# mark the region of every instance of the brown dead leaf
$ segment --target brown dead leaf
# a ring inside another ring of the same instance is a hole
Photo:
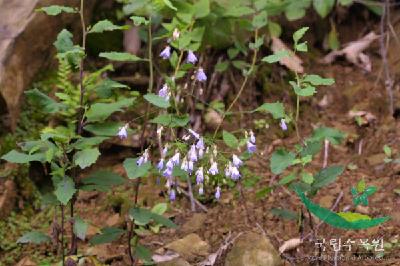
[[[321,61],[322,63],[327,64],[331,64],[338,57],[345,56],[346,60],[368,72],[372,70],[371,62],[369,56],[362,52],[369,47],[371,43],[379,37],[374,32],[370,32],[359,40],[353,41],[345,45],[343,49],[337,51],[333,51],[326,55]]]
[[[292,50],[288,48],[286,44],[280,39],[276,37],[272,37],[272,39],[271,50],[275,53],[282,50],[287,50],[291,56],[287,56],[283,58],[279,61],[280,64],[285,66],[289,69],[295,72],[299,73],[303,73],[304,69],[302,65],[302,60],[297,56],[296,56]]]

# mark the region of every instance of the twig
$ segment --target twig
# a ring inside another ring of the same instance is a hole
[[[201,203],[197,200],[198,199],[193,198],[195,204],[203,210],[204,212],[208,212],[208,209]],[[190,196],[188,192],[181,188],[180,187],[180,192],[186,196],[190,198]]]
[[[385,2],[383,8],[383,12],[381,17],[380,28],[380,49],[385,77],[385,86],[389,100],[389,109],[390,115],[393,115],[394,109],[394,104],[393,87],[394,83],[389,69],[387,57],[387,48],[385,44],[385,38],[390,38],[386,31],[388,23],[390,20],[390,15],[389,0],[385,0]]]
[[[358,155],[361,155],[362,154],[363,144],[363,139],[361,139],[358,146]]]
[[[188,188],[188,192],[191,204],[191,211],[194,212],[196,211],[196,205],[194,199],[192,188],[191,180],[189,176],[187,179]]]
[[[326,139],[324,141],[324,153],[323,168],[326,168],[328,164],[329,147],[329,141],[330,140]]]

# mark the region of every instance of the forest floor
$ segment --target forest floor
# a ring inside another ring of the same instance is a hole
[[[306,66],[308,72],[334,78],[337,82],[332,86],[319,89],[316,100],[302,102],[300,130],[302,136],[309,136],[314,128],[320,125],[336,128],[346,133],[347,137],[343,144],[336,146],[330,146],[328,165],[344,165],[346,169],[336,182],[322,189],[312,200],[327,208],[335,205],[337,212],[352,204],[350,188],[356,186],[359,180],[364,179],[368,186],[375,186],[379,189],[370,199],[369,206],[356,209],[372,217],[390,216],[391,220],[379,226],[364,230],[348,231],[333,228],[325,224],[318,225],[317,219],[313,219],[313,226],[318,239],[325,239],[327,248],[331,239],[340,239],[344,242],[350,239],[357,241],[349,252],[343,251],[339,255],[349,256],[376,255],[374,251],[368,251],[359,244],[360,239],[368,239],[370,244],[375,239],[383,238],[385,245],[384,258],[380,261],[364,259],[359,261],[343,261],[338,265],[400,265],[400,177],[400,166],[384,162],[383,145],[389,145],[395,154],[400,151],[400,125],[398,117],[388,116],[387,95],[380,76],[379,56],[373,56],[373,72],[367,73],[346,62],[337,62],[331,65],[320,65],[314,61]],[[304,228],[300,231],[297,219],[283,219],[272,214],[271,209],[281,208],[297,212],[302,204],[296,195],[283,187],[278,187],[262,198],[257,197],[257,191],[266,186],[276,183],[278,178],[269,171],[269,158],[276,146],[293,147],[297,140],[293,131],[282,134],[275,126],[268,129],[256,130],[259,154],[247,162],[250,170],[262,178],[253,186],[244,186],[241,196],[238,189],[223,190],[220,202],[206,202],[207,213],[199,211],[195,215],[190,209],[190,202],[186,197],[178,195],[177,201],[170,204],[170,208],[167,214],[178,225],[178,229],[162,229],[159,234],[146,236],[140,241],[154,251],[160,252],[166,244],[195,232],[210,245],[210,252],[215,252],[223,245],[226,238],[247,231],[254,231],[260,234],[265,234],[277,249],[287,240],[312,233],[307,216]],[[133,182],[110,193],[84,192],[79,193],[76,209],[81,218],[92,222],[87,235],[92,236],[105,226],[125,226],[125,216],[120,214],[126,210],[125,202],[133,200],[134,195]],[[79,241],[79,253],[96,255],[102,261],[114,265],[129,265],[124,238],[113,243],[92,247],[87,242]],[[310,261],[307,256],[326,256],[320,265],[334,265],[333,261],[328,259],[336,256],[330,248],[320,254],[314,239],[303,243],[283,256],[287,265],[309,265]],[[14,251],[4,252],[0,250],[0,265],[14,265],[24,257],[29,257],[33,260],[53,255],[50,246],[35,246],[15,247]],[[121,175],[125,175],[122,163],[123,158],[134,155],[132,149],[113,149],[109,150],[99,163],[87,171],[102,168],[109,168]],[[151,206],[166,199],[164,187],[156,184],[156,177],[151,177],[143,181],[140,191],[139,202]],[[31,216],[36,218],[14,214],[9,220],[19,224],[23,219],[25,224],[43,225],[43,217]],[[354,118],[349,115],[351,110],[364,111],[370,115],[363,125],[358,125]],[[241,117],[240,124],[242,128],[253,128],[253,119],[259,119],[263,116],[251,114],[254,117]],[[323,154],[319,154],[312,164],[312,168],[321,169],[323,161]],[[206,257],[191,257],[189,263],[202,262]],[[45,217],[52,217],[52,211],[46,211]],[[223,265],[223,254],[216,265]],[[8,239],[17,239],[19,235],[14,235]],[[9,229],[14,234],[19,233]],[[378,49],[375,45],[372,49]]]

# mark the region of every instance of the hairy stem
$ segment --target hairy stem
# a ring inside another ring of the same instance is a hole
[[[254,51],[251,65],[249,70],[245,77],[244,81],[243,81],[239,90],[236,96],[232,102],[224,113],[220,122],[214,132],[213,136],[213,140],[214,140],[226,116],[230,111],[240,97],[249,79],[250,75],[253,71],[256,63],[258,51],[258,49],[254,49]],[[258,36],[258,29],[256,29],[255,32],[255,40],[257,40]]]
[[[65,260],[64,243],[64,222],[65,218],[64,207],[61,203],[60,208],[61,206],[61,246],[62,262],[62,266],[66,265],[65,264]]]

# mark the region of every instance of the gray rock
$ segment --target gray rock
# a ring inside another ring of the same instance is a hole
[[[176,252],[177,253],[183,258],[190,261],[197,257],[203,257],[208,255],[209,249],[210,248],[208,243],[204,241],[196,234],[189,234],[183,238],[175,241],[171,243],[167,244],[165,248]]]
[[[234,243],[232,248],[227,255],[225,263],[225,266],[244,266],[242,265],[251,266],[274,266],[283,265],[282,261],[277,250],[273,246],[268,238],[264,237],[262,234],[258,234],[253,232],[246,232],[236,239],[235,243]]]
[[[48,16],[42,12],[36,12],[35,9],[45,6],[56,5],[77,6],[80,1],[60,0],[31,0],[27,1],[15,0],[0,1],[0,93],[4,100],[6,107],[9,117],[8,123],[11,129],[15,129],[20,109],[21,98],[24,92],[40,69],[50,65],[53,59],[54,51],[52,47],[58,33],[63,29],[71,26],[75,29],[79,29],[80,25],[79,17],[75,14],[64,14],[57,16]],[[85,3],[88,15],[93,8],[96,0],[86,0]]]

